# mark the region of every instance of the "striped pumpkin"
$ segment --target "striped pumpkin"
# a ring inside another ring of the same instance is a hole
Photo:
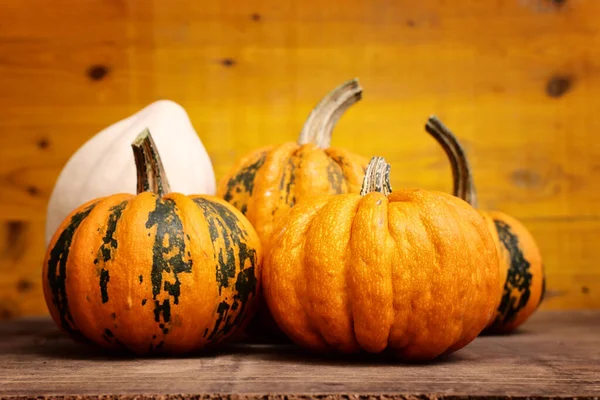
[[[545,290],[545,279],[541,255],[534,238],[521,222],[499,211],[481,212],[496,243],[500,262],[500,278],[498,288],[498,305],[496,313],[486,329],[486,333],[508,333],[513,331],[527,320],[535,311],[542,302]],[[457,138],[435,117],[431,117],[426,124],[426,130],[443,147],[449,158],[452,167],[454,183],[454,195],[466,201],[473,206],[477,207],[476,191],[471,171],[465,152]]]
[[[239,160],[217,185],[217,196],[222,197],[244,213],[254,226],[263,244],[265,246],[275,224],[292,206],[306,198],[318,195],[349,193],[359,193],[368,160],[344,149],[329,146],[334,126],[346,109],[359,100],[363,91],[356,79],[343,84],[324,97],[308,117],[297,142],[289,142],[256,150]]]
[[[152,353],[183,353],[213,346],[232,336],[254,310],[259,283],[261,260],[261,245],[255,231],[247,219],[227,202],[212,196],[187,196],[170,192],[160,160],[149,133],[145,130],[133,144],[138,177],[138,195],[118,194],[90,201],[72,212],[60,226],[50,242],[43,268],[43,284],[46,301],[54,321],[75,339],[90,342],[112,349],[127,349],[139,354]]]

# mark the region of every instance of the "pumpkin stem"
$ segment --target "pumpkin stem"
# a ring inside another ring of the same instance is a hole
[[[393,191],[390,184],[390,171],[391,167],[384,158],[375,156],[371,160],[367,167],[360,194],[364,197],[367,193],[374,192],[379,192],[387,196]]]
[[[442,146],[448,157],[451,165],[453,178],[453,194],[458,197],[466,201],[475,208],[477,207],[477,196],[473,178],[466,154],[462,146],[454,134],[435,116],[431,116],[428,120],[425,126],[425,130]]]
[[[332,132],[337,122],[346,110],[352,105],[361,99],[362,93],[362,88],[359,84],[357,79],[352,79],[344,83],[332,91],[323,98],[312,111],[307,119],[299,136],[298,144],[302,145],[310,143],[315,144],[321,148],[328,148],[331,140]]]
[[[139,194],[146,191],[150,191],[161,197],[171,191],[159,153],[148,129],[146,127],[136,138],[131,144],[133,151],[136,166],[137,176],[137,193]]]

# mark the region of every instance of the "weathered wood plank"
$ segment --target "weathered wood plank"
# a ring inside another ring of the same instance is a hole
[[[327,358],[309,354],[293,346],[263,346],[235,345],[217,354],[176,359],[157,359],[121,357],[115,358],[76,344],[58,332],[47,319],[21,320],[0,325],[0,396],[125,395],[235,395],[248,396],[271,395],[319,395],[330,394],[336,396],[362,395],[443,396],[478,396],[543,398],[554,396],[600,396],[600,335],[600,312],[574,312],[549,312],[538,314],[518,334],[496,337],[481,337],[465,348],[446,359],[429,365],[404,365],[376,357]]]

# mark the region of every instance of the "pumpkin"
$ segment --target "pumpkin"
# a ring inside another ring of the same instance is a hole
[[[496,313],[490,322],[486,332],[493,333],[507,333],[513,331],[530,317],[542,301],[545,290],[545,279],[540,252],[532,235],[521,222],[510,216],[498,211],[480,212],[487,222],[498,249],[499,259],[500,278],[498,288],[500,292],[500,298]],[[454,195],[477,207],[477,196],[472,174],[465,152],[460,143],[451,131],[437,117],[431,116],[426,125],[426,130],[442,146],[449,158],[452,168],[454,184]]]
[[[129,145],[146,126],[150,129],[161,153],[162,160],[174,191],[186,194],[215,194],[216,183],[211,161],[184,108],[174,102],[167,100],[162,100],[153,103],[136,113],[102,130],[90,139],[72,155],[60,173],[50,197],[47,209],[45,244],[49,244],[50,239],[62,221],[73,209],[93,199],[117,193],[136,193],[136,176],[134,160]]]
[[[262,280],[264,296],[274,318],[282,330],[296,343],[314,351],[352,353],[363,351],[374,353],[386,352],[408,361],[425,361],[458,350],[473,340],[486,325],[494,311],[497,300],[490,293],[495,292],[498,279],[498,257],[494,242],[483,218],[467,203],[451,195],[417,189],[403,189],[392,193],[389,182],[390,166],[381,157],[374,157],[367,170],[360,194],[345,194],[333,196],[318,196],[297,205],[278,223],[272,235],[270,251],[265,258]]]
[[[78,341],[90,342],[111,349],[132,351],[139,354],[154,353],[183,353],[215,346],[232,336],[252,314],[258,289],[262,257],[260,241],[249,221],[236,209],[221,199],[207,195],[186,195],[171,192],[160,158],[147,129],[133,144],[137,174],[137,195],[117,194],[92,200],[75,209],[62,223],[50,242],[43,266],[43,285],[46,303],[56,324]]]
[[[308,197],[321,194],[335,194],[359,191],[367,160],[344,149],[329,146],[334,126],[345,110],[360,99],[362,90],[356,78],[343,84],[324,97],[310,114],[300,134],[298,141],[259,149],[241,158],[227,174],[218,183],[217,194],[235,206],[251,221],[265,246],[275,222],[297,203]]]

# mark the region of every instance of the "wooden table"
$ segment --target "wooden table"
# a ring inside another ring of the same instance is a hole
[[[217,355],[177,359],[111,358],[72,342],[61,334],[49,319],[34,319],[20,320],[0,325],[0,397],[37,397],[113,395],[122,398],[158,397],[251,398],[281,397],[292,398],[349,398],[362,399],[364,395],[386,398],[410,399],[494,397],[533,398],[568,397],[592,398],[600,396],[600,311],[580,311],[576,312],[539,312],[515,335],[500,337],[482,336],[462,350],[442,361],[427,365],[402,365],[378,358],[324,358],[311,355],[293,346],[235,345]]]

